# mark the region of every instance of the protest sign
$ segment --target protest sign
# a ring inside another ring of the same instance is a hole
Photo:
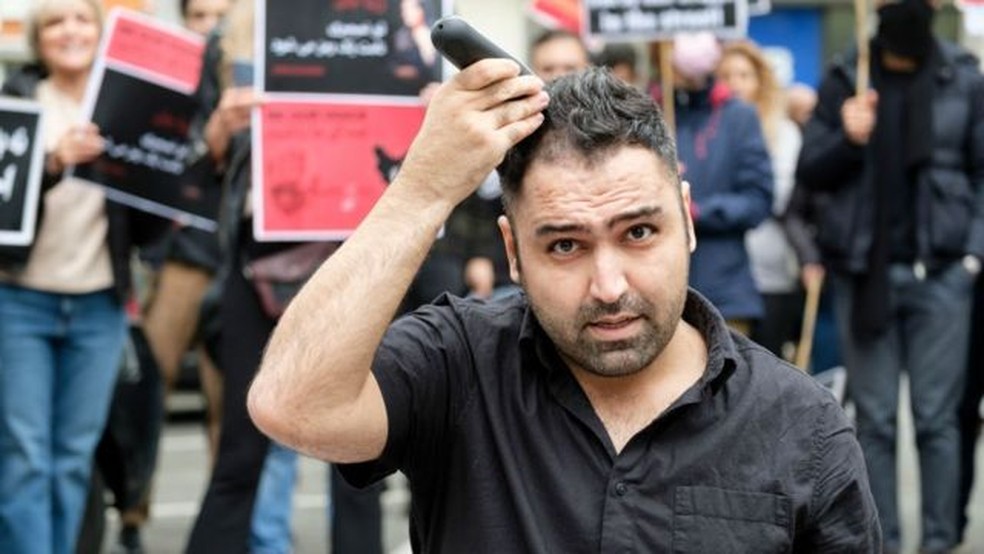
[[[287,92],[400,96],[416,97],[423,86],[430,82],[442,80],[442,63],[429,38],[429,25],[445,13],[441,0],[293,0],[289,2],[262,2],[258,9],[264,37],[258,51],[262,76],[260,88],[268,92]]]
[[[43,167],[44,145],[41,135],[43,113],[37,103],[0,97],[0,244],[22,246],[30,244],[34,238]]]
[[[356,104],[315,102],[270,101],[262,106],[259,124],[254,129],[256,144],[253,160],[262,160],[263,187],[254,187],[254,235],[261,240],[337,240],[347,237],[369,211],[395,175],[423,117],[424,107],[414,105]]]
[[[643,40],[647,41],[670,40],[676,33],[709,31],[720,37],[740,37],[746,35],[748,15],[748,0],[583,0],[585,30],[588,34],[610,41],[628,41]]]
[[[204,40],[197,35],[133,12],[115,10],[111,15],[86,96],[85,111],[106,141],[106,151],[93,162],[75,167],[72,171],[74,177],[103,186],[109,199],[207,230],[215,230],[219,191],[209,183],[212,175],[196,175],[188,167],[194,156],[187,132],[199,106],[192,95],[198,86],[204,50]]]
[[[255,88],[264,92],[264,101],[253,116],[253,191],[254,235],[257,240],[338,240],[349,236],[392,180],[422,120],[424,111],[418,95],[428,83],[440,82],[445,65],[429,40],[430,24],[451,11],[448,0],[300,0],[289,5],[261,1],[257,2],[257,28],[260,33],[256,55]]]
[[[583,27],[582,20],[582,11],[581,0],[532,0],[529,6],[529,11],[532,17],[546,27],[553,29],[558,28],[577,33],[581,32]]]

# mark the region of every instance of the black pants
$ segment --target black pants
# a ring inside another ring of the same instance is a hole
[[[220,315],[223,325],[219,351],[219,364],[224,376],[222,425],[218,453],[206,494],[188,543],[187,552],[194,554],[236,553],[247,552],[253,506],[260,476],[270,443],[253,424],[246,409],[246,397],[249,386],[260,364],[263,349],[276,323],[264,314],[252,286],[239,271],[233,271],[228,278],[220,304]],[[337,554],[358,553],[382,553],[381,541],[379,495],[381,486],[359,491],[349,486],[333,484],[335,540],[345,541],[332,551]]]
[[[223,325],[218,361],[224,377],[222,420],[218,452],[208,488],[188,543],[187,553],[247,552],[252,510],[259,479],[270,442],[253,424],[246,410],[246,394],[260,362],[263,348],[273,329],[274,321],[263,314],[256,295],[239,271],[232,271],[226,283],[220,306],[220,317]]]
[[[756,323],[751,338],[777,356],[783,358],[783,346],[787,343],[797,344],[799,338],[803,309],[803,302],[804,298],[801,292],[761,294],[765,305],[765,317]]]
[[[960,409],[961,459],[959,522],[960,537],[962,537],[968,522],[968,506],[974,484],[975,472],[975,453],[981,425],[981,419],[979,409],[984,392],[984,326],[984,278],[979,277],[976,284],[970,340],[970,353],[968,357],[966,384]]]

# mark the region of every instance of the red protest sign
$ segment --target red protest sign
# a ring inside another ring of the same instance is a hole
[[[350,235],[379,198],[394,175],[423,118],[424,108],[419,105],[388,105],[278,100],[263,103],[254,133],[254,182],[263,184],[254,188],[254,235],[261,240],[338,240]]]
[[[110,26],[105,53],[106,64],[122,64],[153,75],[190,92],[197,88],[200,77],[205,43],[199,36],[189,32],[184,32],[174,27],[165,27],[159,22],[135,12],[115,11]]]

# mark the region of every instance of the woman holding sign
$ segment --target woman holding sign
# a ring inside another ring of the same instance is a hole
[[[104,427],[125,339],[126,321],[123,306],[130,284],[129,253],[138,231],[152,233],[153,225],[138,225],[126,208],[107,202],[101,190],[60,176],[66,167],[92,161],[103,152],[103,140],[94,124],[79,123],[84,95],[102,31],[102,12],[97,0],[41,0],[30,19],[29,41],[46,76],[39,81],[19,80],[19,87],[5,86],[5,92],[36,99],[45,111],[46,181],[55,184],[44,192],[34,244],[20,250],[0,249],[0,552],[73,553],[89,485],[93,453]]]

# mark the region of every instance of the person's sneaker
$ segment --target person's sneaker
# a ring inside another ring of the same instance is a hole
[[[125,526],[121,529],[117,544],[111,549],[111,554],[144,554],[140,533],[140,528],[136,526]]]

